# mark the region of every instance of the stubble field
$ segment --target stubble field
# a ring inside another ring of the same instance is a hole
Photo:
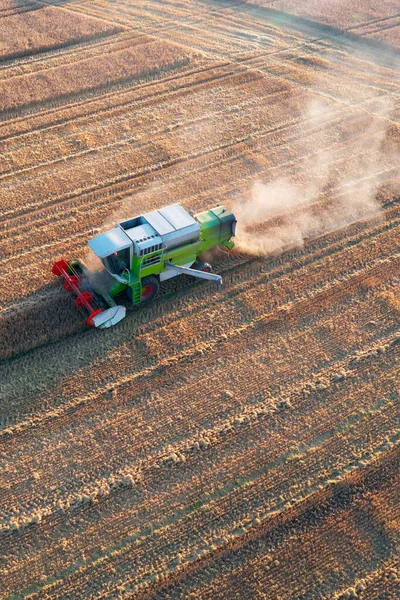
[[[400,199],[400,104],[398,34],[370,35],[378,21],[376,2],[360,2],[366,30],[354,30],[346,11],[325,11],[326,23],[310,1],[300,16],[291,2],[143,1],[30,2],[3,0],[0,5],[0,55],[0,338],[0,597],[9,599],[90,598],[136,598],[397,599],[400,594],[399,532]],[[131,309],[120,325],[104,331],[90,329],[50,271],[58,258],[87,257],[87,239],[122,218],[175,202],[198,212],[221,202],[234,210],[239,220],[237,247],[231,256],[213,255],[214,269],[224,277],[221,290],[186,277],[170,280],[151,304]],[[384,2],[384,18],[396,19],[396,3]]]

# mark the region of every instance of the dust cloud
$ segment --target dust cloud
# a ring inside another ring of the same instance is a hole
[[[339,140],[332,142],[333,122],[338,113],[334,106],[323,99],[313,100],[304,113],[301,128],[306,132],[312,130],[317,133],[304,138],[315,141],[314,147],[299,145],[299,153],[308,157],[299,161],[300,168],[295,176],[280,177],[269,182],[255,182],[249,198],[237,201],[232,208],[238,220],[236,244],[241,251],[260,255],[277,254],[296,247],[302,247],[307,238],[314,238],[368,216],[379,213],[380,205],[376,198],[383,174],[399,164],[400,152],[387,150],[385,143],[390,128],[393,124],[390,117],[393,110],[392,102],[386,97],[377,99],[375,107],[370,105],[368,111],[355,109],[347,131],[343,126],[334,134]]]

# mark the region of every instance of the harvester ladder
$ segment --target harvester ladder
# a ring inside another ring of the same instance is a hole
[[[132,303],[135,304],[140,304],[141,300],[142,290],[142,285],[140,280],[139,280],[130,286],[132,291]]]

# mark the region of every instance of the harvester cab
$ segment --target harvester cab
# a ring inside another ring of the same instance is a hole
[[[214,247],[225,247],[228,252],[234,247],[231,239],[235,234],[236,220],[232,212],[222,205],[194,216],[177,203],[164,208],[120,222],[111,230],[96,236],[87,243],[104,266],[104,272],[91,273],[80,261],[58,261],[53,267],[53,273],[63,276],[65,289],[76,293],[77,297],[75,302],[79,307],[88,309],[90,313],[88,320],[88,324],[104,328],[113,325],[125,316],[126,308],[117,305],[114,298],[125,292],[134,305],[150,300],[156,296],[161,282],[177,275],[187,274],[222,284],[222,277],[211,272],[211,266],[198,260],[200,254]]]

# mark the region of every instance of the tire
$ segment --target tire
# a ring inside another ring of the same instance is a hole
[[[155,275],[150,275],[143,278],[142,281],[142,289],[141,302],[147,302],[153,299],[158,293],[160,285],[159,280]]]
[[[206,262],[196,262],[194,266],[195,269],[201,271],[205,272],[210,273],[212,272],[212,268],[210,264]]]

